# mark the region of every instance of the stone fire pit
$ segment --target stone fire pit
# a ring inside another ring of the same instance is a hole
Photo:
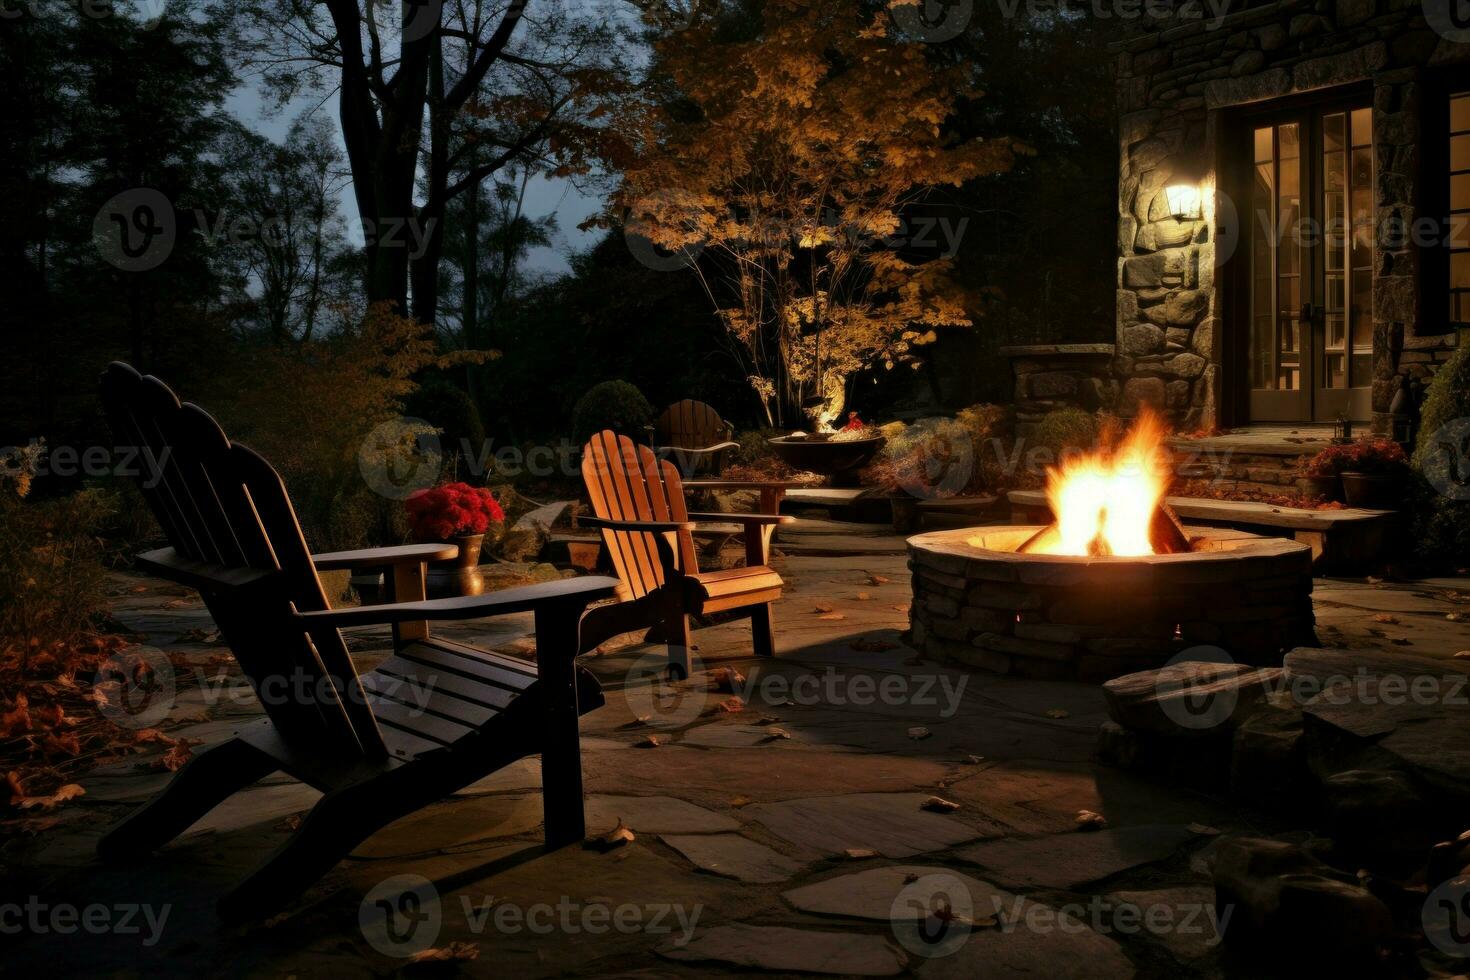
[[[986,670],[1045,679],[1099,681],[1160,666],[1194,646],[1221,648],[1238,662],[1259,666],[1280,664],[1285,650],[1315,644],[1310,547],[1293,541],[1230,530],[1186,527],[1194,549],[1187,553],[1124,558],[1089,558],[1015,553],[1039,528],[1008,526],[936,531],[907,539],[914,597],[910,613],[913,646],[931,658]]]

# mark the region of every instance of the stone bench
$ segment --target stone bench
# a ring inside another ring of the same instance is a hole
[[[1188,522],[1257,531],[1294,539],[1312,547],[1313,569],[1318,572],[1355,573],[1369,570],[1373,563],[1383,557],[1391,534],[1399,524],[1397,512],[1351,508],[1324,510],[1285,507],[1256,502],[1182,497],[1169,497],[1165,500],[1181,519]],[[1007,494],[1013,524],[1043,524],[1051,522],[1051,513],[1044,491],[1016,490]]]

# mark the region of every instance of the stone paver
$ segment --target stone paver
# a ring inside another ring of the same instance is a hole
[[[663,842],[674,848],[696,865],[700,870],[746,882],[757,883],[775,883],[788,880],[802,869],[804,864],[765,845],[734,833],[720,833],[704,835],[660,835]]]
[[[1039,980],[1128,980],[1136,975],[1136,968],[1116,942],[1087,928],[1086,924],[1029,901],[1022,908],[1031,910],[1030,926],[1026,919],[1002,928],[976,929],[955,954],[922,962],[916,974],[924,980]]]
[[[988,916],[1013,901],[1014,896],[986,882],[941,866],[897,865],[841,875],[784,892],[782,897],[798,910],[814,914],[888,922],[892,921],[894,903],[906,887],[929,876],[942,876],[946,886],[957,880],[968,892],[968,903],[955,896],[949,898],[953,906],[973,908],[975,917]]]
[[[800,848],[824,854],[841,855],[848,849],[870,849],[888,858],[902,858],[933,851],[941,851],[980,835],[953,815],[941,815],[920,809],[928,796],[924,794],[896,793],[892,794],[858,794],[800,799],[746,807],[742,816],[763,824],[770,832]]]
[[[1144,825],[1089,832],[1076,832],[1022,840],[1010,839],[984,842],[958,851],[957,858],[982,868],[1002,884],[1015,887],[1046,888],[1074,888],[1102,880],[1135,867],[1164,860],[1198,835],[1186,826],[1162,825]]]
[[[713,962],[740,968],[860,976],[892,976],[903,972],[905,959],[893,945],[882,937],[779,927],[729,925],[702,931],[685,947],[669,943],[659,947],[660,954],[670,959],[692,962]]]
[[[677,834],[716,833],[737,830],[740,824],[729,817],[673,797],[663,796],[629,796],[595,795],[587,798],[585,805],[586,822],[590,832],[611,830],[620,820],[633,831],[652,834]]]

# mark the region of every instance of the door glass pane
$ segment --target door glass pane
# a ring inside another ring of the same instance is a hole
[[[1305,265],[1301,231],[1301,151],[1299,126],[1294,123],[1277,127],[1277,227],[1280,238],[1276,265],[1277,311],[1278,319],[1276,387],[1282,390],[1299,390],[1302,379],[1302,327],[1300,315],[1305,295],[1302,278]]]
[[[1321,302],[1323,310],[1323,333],[1320,386],[1343,389],[1348,386],[1346,321],[1347,245],[1350,232],[1347,209],[1348,191],[1347,169],[1349,145],[1346,131],[1348,118],[1342,112],[1323,117],[1322,208],[1323,288]]]
[[[1371,383],[1373,336],[1373,302],[1372,283],[1376,224],[1373,199],[1374,169],[1370,109],[1353,110],[1351,130],[1351,207],[1353,228],[1350,253],[1349,291],[1351,295],[1352,355],[1350,385],[1364,388]]]
[[[1254,177],[1251,208],[1251,323],[1250,346],[1251,386],[1257,389],[1275,389],[1274,350],[1275,345],[1273,272],[1274,204],[1275,199],[1274,128],[1266,127],[1254,131]]]

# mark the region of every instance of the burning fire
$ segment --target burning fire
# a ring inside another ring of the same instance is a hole
[[[1048,469],[1047,498],[1057,521],[1021,548],[1028,553],[1077,556],[1138,556],[1155,554],[1155,522],[1164,518],[1161,507],[1172,473],[1164,441],[1168,432],[1156,415],[1143,413],[1115,448],[1105,447],[1084,455],[1063,460],[1059,466]]]

